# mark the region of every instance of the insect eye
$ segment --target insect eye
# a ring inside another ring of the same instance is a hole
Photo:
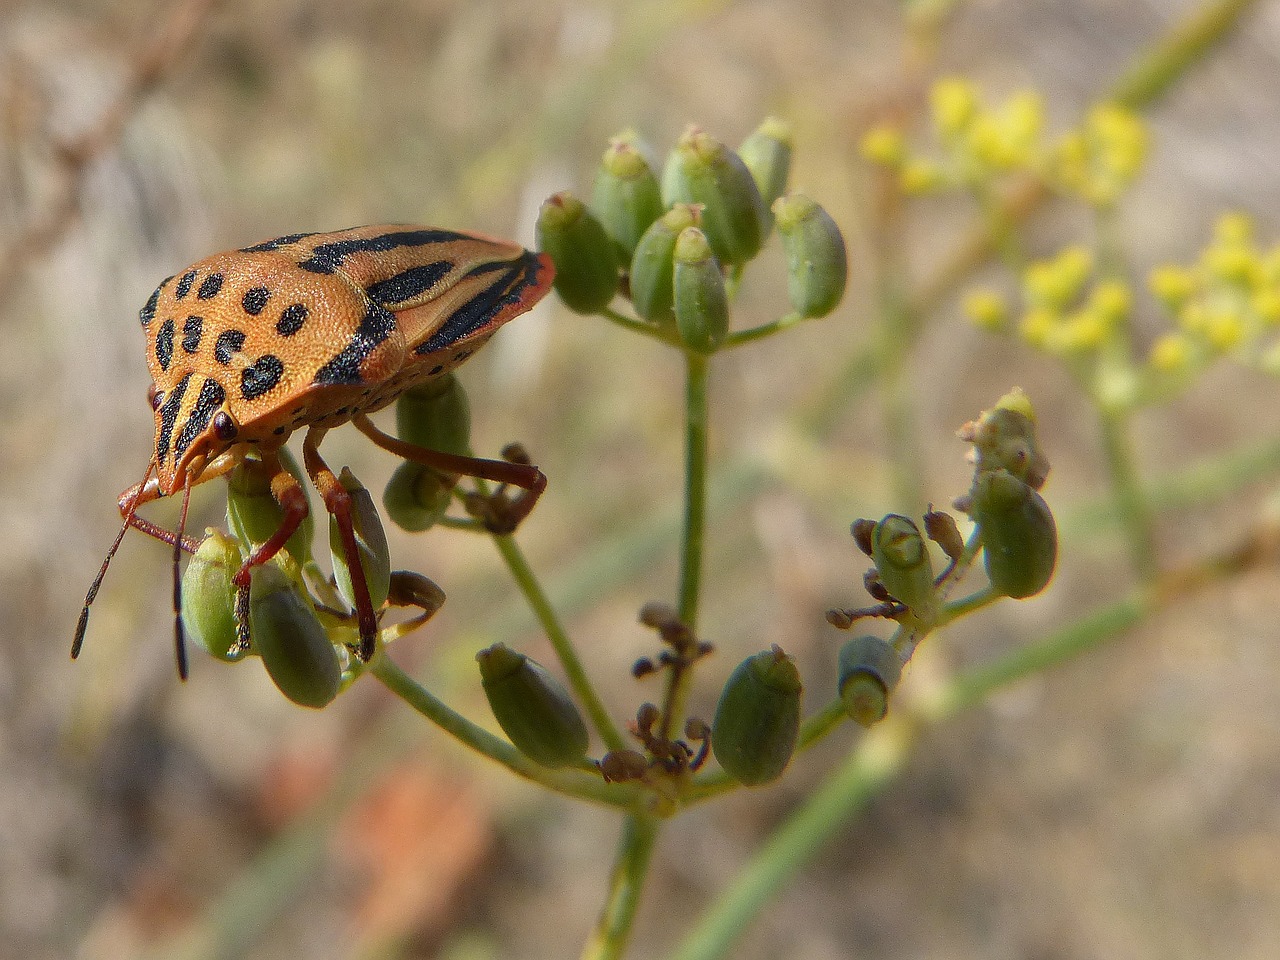
[[[212,425],[217,436],[224,441],[231,441],[238,435],[238,427],[232,418],[224,411],[220,411],[213,416]]]
[[[160,391],[153,382],[148,388],[147,395],[148,401],[153,410],[158,410],[162,404],[164,399],[164,393]]]

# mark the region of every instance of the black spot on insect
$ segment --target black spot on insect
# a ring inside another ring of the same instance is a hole
[[[253,400],[274,388],[281,380],[284,370],[284,365],[280,358],[270,354],[264,354],[253,364],[243,370],[241,378],[241,395],[246,400]]]
[[[160,409],[161,422],[157,437],[156,457],[157,463],[163,463],[169,451],[169,443],[183,399],[192,375],[188,373],[183,377],[164,401]]]
[[[203,300],[211,299],[217,295],[221,289],[224,281],[224,276],[220,273],[213,273],[206,277],[202,282],[197,292],[197,298]]]
[[[201,338],[203,321],[202,317],[195,315],[190,315],[184,323],[182,346],[184,351],[189,354],[193,354],[198,351]]]
[[[412,267],[368,287],[366,292],[370,298],[376,302],[393,309],[397,306],[419,298],[453,270],[455,264],[445,259],[428,264]]]
[[[172,318],[164,321],[156,336],[155,347],[155,354],[162,371],[168,371],[173,356],[175,326]]]
[[[235,422],[226,411],[220,410],[212,418],[212,425],[219,439],[227,443],[234,440],[238,433],[238,428]]]
[[[459,352],[452,357],[451,362],[455,364],[460,364],[472,355],[473,351],[467,350]]]
[[[428,372],[428,376],[435,376],[441,373],[444,369],[444,365],[436,365]]]
[[[217,362],[223,365],[229,364],[233,355],[239,352],[243,347],[247,335],[242,330],[230,329],[220,333],[215,342],[214,355]]]
[[[175,458],[183,453],[198,436],[204,432],[226,397],[225,390],[215,379],[205,378],[191,412],[176,439],[174,445]]]
[[[270,297],[270,291],[265,287],[258,286],[252,288],[245,292],[242,299],[242,308],[248,315],[257,315],[264,309]]]
[[[285,434],[287,428],[283,426],[280,426],[273,429],[272,433],[277,436]]]
[[[190,270],[181,276],[175,289],[175,296],[178,300],[184,298],[190,290],[197,274],[195,270]]]
[[[360,393],[361,398],[367,398],[373,394],[374,390],[371,388],[367,388]]]
[[[526,253],[517,260],[499,265],[484,264],[469,271],[468,277],[478,276],[505,268],[490,285],[451,314],[430,338],[415,348],[415,353],[420,355],[429,354],[444,349],[481,329],[505,308],[519,301],[525,288],[538,282],[539,262],[534,254]]]
[[[150,296],[139,312],[140,323],[145,327],[153,320],[155,315],[159,297],[161,292],[161,288],[157,287]]]
[[[313,382],[321,385],[346,384],[358,384],[362,382],[359,367],[372,351],[389,336],[396,326],[395,316],[379,304],[371,303],[356,332],[343,350],[317,371]]]
[[[451,231],[424,229],[390,232],[371,237],[346,239],[319,244],[313,249],[309,258],[298,263],[301,269],[320,274],[332,274],[339,268],[346,257],[358,252],[383,252],[406,246],[421,246],[436,243],[454,242],[468,238]]]
[[[294,303],[284,309],[276,325],[276,331],[282,336],[292,336],[298,332],[309,315],[309,310],[304,304]]]
[[[347,415],[349,412],[349,407],[345,406],[339,408],[332,414],[336,417],[341,417]]]
[[[279,237],[248,247],[240,248],[240,252],[249,253],[274,251],[281,247],[291,245],[301,240],[316,234],[312,233],[298,233]]]

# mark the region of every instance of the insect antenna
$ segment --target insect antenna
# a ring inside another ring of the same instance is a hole
[[[180,572],[180,563],[192,485],[192,475],[188,472],[183,489],[183,497],[177,534],[174,540],[172,565],[175,651],[177,667],[180,679],[184,681],[188,678],[188,664],[182,616],[182,596]]]
[[[111,561],[119,548],[127,531],[133,523],[136,509],[144,488],[155,466],[154,462],[149,465],[142,481],[138,486],[124,513],[123,523],[87,593],[74,636],[70,655],[73,660],[78,657],[86,634],[91,605],[95,600]]]

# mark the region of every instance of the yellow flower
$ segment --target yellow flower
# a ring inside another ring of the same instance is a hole
[[[908,194],[922,194],[938,190],[946,185],[946,177],[936,164],[924,160],[912,159],[905,164],[900,175],[901,188]]]
[[[1168,333],[1159,338],[1152,346],[1148,359],[1149,364],[1156,370],[1167,373],[1177,373],[1185,371],[1190,367],[1194,353],[1193,347],[1188,337],[1180,333]]]
[[[1247,214],[1240,212],[1232,212],[1221,215],[1214,226],[1214,242],[1231,245],[1252,245],[1254,237],[1254,226],[1252,218]]]
[[[863,136],[860,146],[862,155],[870,161],[892,167],[901,165],[906,157],[906,145],[902,132],[894,127],[886,125],[873,128]]]
[[[1034,263],[1025,270],[1023,280],[1028,299],[1034,303],[1052,307],[1063,308],[1079,296],[1093,268],[1093,254],[1084,246],[1070,246],[1065,248],[1056,257]]]
[[[962,305],[963,312],[976,326],[997,333],[1004,328],[1009,319],[1009,311],[1007,303],[1001,295],[990,289],[979,288],[971,291],[967,294]]]
[[[1245,324],[1238,311],[1229,308],[1213,312],[1209,315],[1205,331],[1206,338],[1214,349],[1224,353],[1239,345],[1245,337]]]
[[[1155,267],[1149,276],[1148,285],[1154,295],[1163,302],[1168,309],[1176,311],[1195,293],[1197,285],[1195,274],[1190,270],[1172,264]]]
[[[1107,280],[1098,284],[1094,289],[1090,298],[1090,308],[1097,313],[1099,320],[1108,327],[1114,327],[1126,319],[1130,313],[1132,298],[1128,285],[1118,280]]]
[[[934,84],[930,94],[930,100],[934,122],[943,140],[952,139],[968,126],[978,111],[979,105],[977,93],[973,84],[961,78],[944,78]]]
[[[1049,310],[1041,308],[1029,310],[1022,319],[1019,330],[1022,337],[1028,344],[1037,347],[1045,347],[1049,342],[1059,321],[1059,315]]]

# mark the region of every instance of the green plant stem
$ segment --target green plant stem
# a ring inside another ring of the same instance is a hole
[[[606,308],[599,315],[630,332],[636,333],[677,348],[681,346],[679,339],[675,333],[621,313],[610,308]]]
[[[1111,89],[1111,99],[1132,109],[1144,107],[1156,100],[1184,75],[1188,69],[1205,58],[1213,46],[1221,40],[1237,25],[1241,18],[1259,0],[1211,0],[1179,21],[1115,82]]]
[[[1138,481],[1137,469],[1134,463],[1132,443],[1128,434],[1129,419],[1126,414],[1103,410],[1099,414],[1099,423],[1110,483],[1131,556],[1131,562],[1136,578],[1143,583],[1150,583],[1158,573],[1158,563],[1155,532],[1152,514]]]
[[[370,663],[369,672],[416,711],[468,747],[504,766],[516,774],[562,794],[614,807],[632,807],[638,792],[622,785],[606,784],[595,775],[551,770],[541,766],[519,752],[514,746],[475,724],[447,706],[408,675],[384,652]]]
[[[708,449],[708,394],[710,357],[691,351],[686,351],[685,456],[683,526],[682,530],[677,612],[681,620],[696,637],[697,633],[704,547]],[[658,736],[668,738],[684,710],[691,673],[686,669],[672,669],[667,672],[667,684]]]
[[[630,815],[624,823],[619,849],[612,872],[607,896],[596,929],[588,940],[581,955],[584,960],[616,960],[624,955],[628,943],[657,838],[658,822],[652,815],[637,812]]]
[[[776,320],[751,328],[730,333],[722,344],[721,349],[731,349],[766,338],[789,329],[802,322],[805,318],[797,313],[791,312]]]
[[[591,682],[573,644],[541,584],[515,539],[509,535],[495,535],[492,540],[551,643],[573,691],[582,702],[596,729],[609,750],[622,750],[627,743]]]

